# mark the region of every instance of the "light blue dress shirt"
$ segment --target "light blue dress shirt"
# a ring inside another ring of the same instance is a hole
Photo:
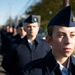
[[[62,74],[63,75],[72,75],[69,68],[70,68],[69,63],[70,65],[70,58],[68,61],[67,67],[65,67],[57,61],[59,65],[60,70]]]

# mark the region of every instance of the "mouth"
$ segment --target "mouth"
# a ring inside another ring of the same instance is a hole
[[[68,51],[66,52],[73,50],[70,48],[64,48],[64,51]]]

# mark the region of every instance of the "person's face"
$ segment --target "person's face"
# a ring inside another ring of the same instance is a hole
[[[49,38],[51,38],[50,42],[52,46],[52,52],[55,56],[60,57],[69,57],[72,53],[74,49],[75,43],[75,27],[69,27],[59,26],[55,26],[53,32],[52,37]]]
[[[13,28],[13,33],[16,33],[17,31],[17,29],[15,28]]]
[[[9,26],[7,26],[6,29],[7,32],[9,32]]]
[[[13,33],[13,30],[11,26],[9,29],[10,34],[12,31]]]
[[[18,31],[20,35],[23,35],[25,32],[24,27],[19,27]]]
[[[25,25],[25,29],[27,33],[28,38],[29,37],[33,37],[37,35],[39,30],[39,28],[38,23],[26,23]]]

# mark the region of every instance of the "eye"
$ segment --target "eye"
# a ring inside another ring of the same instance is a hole
[[[37,26],[32,26],[35,28]]]
[[[63,37],[66,36],[62,33],[59,33],[58,36],[59,37]]]
[[[74,37],[75,37],[75,34],[72,34],[69,36]]]
[[[27,26],[27,28],[32,28],[29,26]]]
[[[26,26],[29,28],[31,26]]]

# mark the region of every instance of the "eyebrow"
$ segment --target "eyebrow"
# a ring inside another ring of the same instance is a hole
[[[56,33],[66,33],[63,31],[59,31]],[[75,33],[75,31],[71,31],[70,33]]]

